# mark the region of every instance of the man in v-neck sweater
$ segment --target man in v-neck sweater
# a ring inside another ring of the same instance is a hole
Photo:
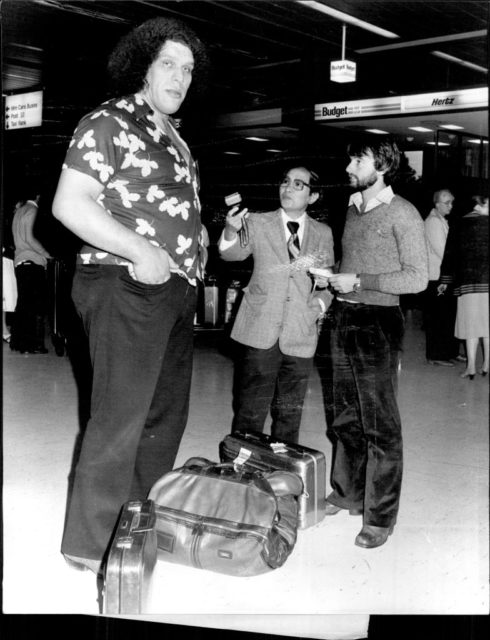
[[[327,435],[333,445],[331,475],[332,492],[327,499],[327,515],[333,515],[346,508],[352,514],[363,515],[363,526],[355,541],[356,545],[366,548],[377,547],[384,543],[393,530],[398,510],[402,476],[402,442],[401,423],[396,397],[398,368],[404,330],[404,320],[399,305],[399,295],[424,291],[428,281],[428,258],[422,218],[411,203],[394,193],[390,184],[399,164],[399,151],[394,143],[382,138],[351,144],[348,149],[350,161],[346,169],[352,186],[358,190],[350,198],[342,241],[342,257],[339,272],[327,280],[338,294],[332,306],[330,340],[331,384],[324,384],[325,404],[333,419],[327,419]]]

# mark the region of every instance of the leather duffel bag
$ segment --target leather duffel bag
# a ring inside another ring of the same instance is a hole
[[[298,496],[303,492],[302,481],[296,474],[285,471],[266,473],[235,470],[232,463],[219,464],[203,458],[191,458],[181,467],[166,474],[155,483],[148,496],[155,504],[158,559],[235,576],[252,576],[264,573],[282,566],[292,551],[296,542],[298,522]]]

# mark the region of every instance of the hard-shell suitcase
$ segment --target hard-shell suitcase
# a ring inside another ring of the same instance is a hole
[[[155,510],[153,500],[131,501],[124,504],[116,527],[115,534],[111,544],[106,565],[103,602],[103,610],[105,614],[134,614],[145,613],[150,595],[152,577],[157,558],[157,542],[155,524]]]
[[[237,432],[227,435],[219,445],[220,458],[222,462],[230,462],[263,471],[284,470],[293,472],[300,476],[303,482],[304,490],[299,499],[299,529],[305,529],[318,523],[325,517],[326,483],[326,463],[324,453],[296,444],[273,438],[269,435],[258,432],[249,431],[247,432]]]

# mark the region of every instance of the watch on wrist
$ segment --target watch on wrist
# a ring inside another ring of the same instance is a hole
[[[360,290],[361,288],[360,274],[356,274],[356,279],[357,279],[353,286],[353,291],[356,292]]]

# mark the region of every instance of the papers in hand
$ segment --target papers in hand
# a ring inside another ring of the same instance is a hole
[[[309,270],[312,275],[321,277],[326,278],[328,278],[334,275],[334,274],[331,269],[327,268],[322,268],[310,267]]]

